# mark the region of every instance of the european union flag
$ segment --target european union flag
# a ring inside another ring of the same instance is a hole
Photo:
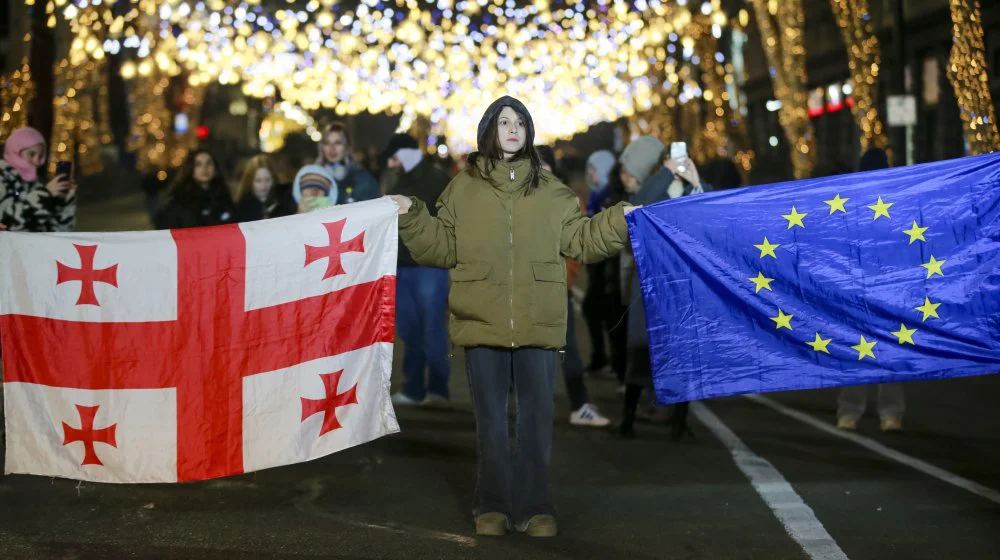
[[[667,403],[738,394],[955,377],[1000,372],[1000,153],[935,163],[674,199],[630,214],[628,219],[646,309],[655,385],[659,401]]]

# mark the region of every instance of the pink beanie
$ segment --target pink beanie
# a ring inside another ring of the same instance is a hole
[[[37,178],[37,168],[31,163],[21,157],[20,152],[25,149],[40,144],[43,146],[43,152],[45,149],[45,140],[41,133],[35,129],[30,127],[24,127],[16,130],[9,136],[5,144],[4,151],[4,158],[19,174],[25,181],[35,181]]]

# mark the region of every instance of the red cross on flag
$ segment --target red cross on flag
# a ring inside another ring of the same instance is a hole
[[[394,329],[397,207],[382,199],[295,216],[237,225],[169,231],[89,234],[0,233],[0,342],[2,346],[7,444],[6,471],[116,483],[202,480],[310,460],[399,431],[388,394]]]

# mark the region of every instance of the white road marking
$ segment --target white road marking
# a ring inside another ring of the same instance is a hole
[[[298,487],[304,492],[293,501],[296,509],[302,512],[338,522],[350,526],[359,528],[380,530],[392,533],[449,542],[467,547],[476,547],[475,539],[462,535],[430,530],[398,524],[377,524],[355,519],[324,510],[317,506],[316,502],[327,486],[318,478],[305,479]]]
[[[776,468],[765,459],[755,453],[712,412],[702,403],[696,402],[691,404],[691,410],[701,423],[707,427],[730,451],[737,466],[751,482],[752,486],[772,511],[787,532],[801,547],[810,558],[818,560],[847,560],[847,556],[817,518],[812,510],[795,491]]]
[[[831,424],[781,404],[769,398],[758,395],[745,395],[745,398],[771,408],[776,411],[832,435],[848,440],[887,458],[908,466],[940,480],[978,495],[1000,505],[1000,492],[950,472],[919,459],[895,450],[869,438],[853,433],[840,430]]]

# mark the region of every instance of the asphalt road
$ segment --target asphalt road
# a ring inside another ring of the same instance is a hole
[[[833,429],[836,391],[813,391],[711,400],[694,407],[693,438],[674,443],[663,425],[637,425],[637,439],[626,442],[603,430],[570,427],[565,396],[559,386],[552,477],[562,536],[554,539],[531,539],[521,535],[484,539],[473,536],[470,508],[474,483],[475,433],[460,353],[454,363],[454,402],[449,409],[398,409],[402,433],[312,462],[208,482],[178,485],[106,485],[20,475],[0,477],[0,558],[252,558],[633,559],[971,559],[1000,559],[1000,375],[908,384],[904,433],[881,434],[874,412],[865,417],[857,434],[849,437]],[[81,229],[127,229],[144,223],[137,198],[81,210]],[[589,387],[599,407],[617,421],[621,404],[612,381],[589,380]]]

